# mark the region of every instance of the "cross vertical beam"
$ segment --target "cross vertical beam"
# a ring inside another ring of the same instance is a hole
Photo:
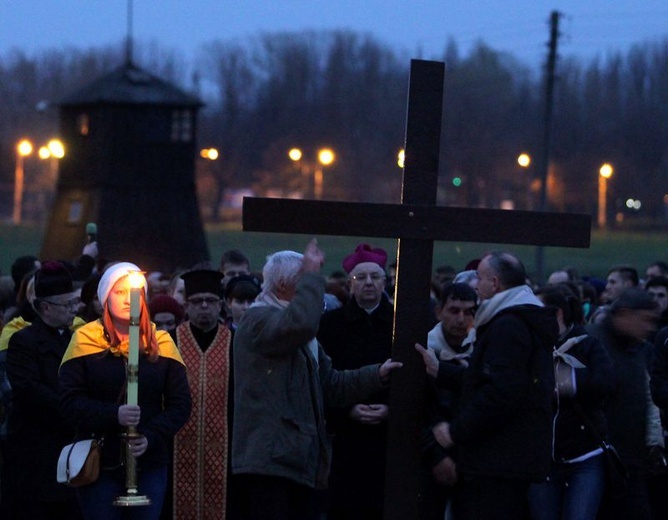
[[[387,463],[384,519],[406,520],[420,517],[420,435],[424,419],[424,366],[414,350],[414,343],[418,341],[425,346],[429,327],[429,301],[433,251],[433,239],[399,238],[398,249],[394,328],[392,352],[393,359],[403,362],[403,368],[394,372],[390,392],[390,413],[388,423]],[[411,66],[406,132],[405,161],[402,188],[402,204],[422,204],[432,206],[436,204],[443,94],[444,65],[438,62],[414,61]]]

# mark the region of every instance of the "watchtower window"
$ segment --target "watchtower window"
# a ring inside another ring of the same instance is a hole
[[[192,139],[192,114],[190,110],[184,109],[179,110],[173,110],[172,115],[171,141],[176,142],[180,141],[185,142],[190,142]]]
[[[89,115],[86,113],[80,113],[77,118],[77,129],[79,134],[83,136],[87,136],[90,130],[89,125]]]

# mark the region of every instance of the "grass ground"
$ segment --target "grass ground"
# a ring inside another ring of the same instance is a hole
[[[668,235],[664,232],[600,232],[594,231],[590,249],[558,248],[543,248],[545,274],[560,267],[575,266],[584,275],[605,276],[609,267],[618,264],[630,264],[644,271],[646,265],[656,260],[668,261]],[[251,258],[252,269],[260,269],[267,254],[283,249],[302,251],[308,240],[309,236],[242,232],[238,226],[228,225],[219,225],[206,227],[210,257],[215,266],[224,250],[234,248],[244,251]],[[17,227],[3,223],[0,227],[0,272],[8,275],[13,258],[25,254],[39,254],[44,230],[37,226],[23,225]],[[365,241],[376,247],[383,247],[390,251],[396,251],[397,244],[395,240],[353,237],[317,237],[327,257],[324,273],[340,269],[342,259],[359,243]],[[437,242],[434,248],[433,266],[451,265],[458,270],[463,269],[467,262],[491,248],[503,248],[503,245],[444,242]],[[531,246],[512,246],[508,249],[518,254],[525,263],[529,273],[535,273],[536,248]]]

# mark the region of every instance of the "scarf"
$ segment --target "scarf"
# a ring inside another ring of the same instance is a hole
[[[572,355],[565,353],[572,347],[580,342],[588,336],[586,334],[571,338],[565,342],[557,349],[553,350],[553,357],[555,360],[559,359],[568,365],[573,368],[586,368],[586,365],[585,365]]]
[[[463,345],[474,344],[476,339],[476,329],[492,320],[492,318],[505,309],[521,305],[533,305],[543,307],[542,303],[534,294],[530,287],[526,285],[522,285],[505,290],[496,294],[491,298],[484,301],[479,307],[474,320],[474,325],[466,339],[464,340]]]

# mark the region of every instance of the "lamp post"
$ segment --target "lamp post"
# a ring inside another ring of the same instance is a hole
[[[220,157],[218,149],[211,147],[213,148],[205,148],[200,151],[200,157],[201,157],[210,163],[210,169],[208,166],[206,171],[212,176],[215,181],[216,189],[211,202],[211,215],[213,220],[217,222],[220,221],[220,210],[223,200],[225,189],[226,188],[223,177],[219,170],[217,161]]]
[[[26,139],[22,139],[17,145],[17,152],[15,174],[15,179],[13,203],[13,213],[12,220],[15,225],[21,224],[22,205],[24,186],[24,158],[32,153],[33,149],[32,143]]]
[[[605,163],[599,168],[598,185],[598,215],[597,222],[600,229],[605,229],[607,222],[607,182],[614,172],[613,168],[609,163]]]
[[[314,174],[314,195],[317,200],[321,200],[323,191],[323,171],[322,166],[328,166],[334,161],[335,157],[334,152],[328,148],[324,148],[318,151],[318,162],[317,162]]]
[[[316,200],[321,200],[323,193],[323,183],[324,179],[323,172],[323,166],[328,166],[333,163],[335,159],[335,152],[329,148],[321,148],[317,154],[317,160],[313,165],[313,195]],[[293,148],[288,151],[288,155],[291,160],[296,163],[302,161],[303,155],[301,149],[297,148]],[[302,162],[302,174],[308,173],[308,167]]]
[[[63,143],[58,139],[52,139],[45,145],[41,146],[38,150],[38,155],[41,160],[49,160],[49,181],[55,181],[58,173],[58,161],[64,157],[65,153],[65,149]]]
[[[517,162],[520,167],[527,171],[528,180],[526,181],[527,187],[526,196],[526,200],[527,210],[531,210],[531,178],[529,174],[529,170],[532,160],[530,155],[526,153],[521,153],[517,158]]]

